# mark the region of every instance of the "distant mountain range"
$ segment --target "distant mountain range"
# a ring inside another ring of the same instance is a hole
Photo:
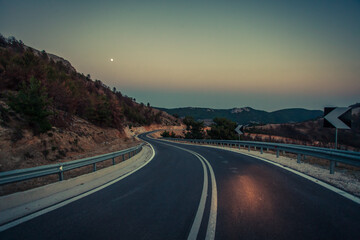
[[[216,117],[224,117],[229,119],[240,124],[257,124],[278,123],[282,123],[301,122],[316,119],[323,116],[323,111],[319,110],[309,110],[300,108],[296,108],[286,109],[270,112],[265,111],[261,110],[257,110],[249,107],[226,109],[198,108],[192,107],[187,107],[183,108],[175,108],[171,109],[161,108],[156,108],[166,112],[173,115],[177,115],[180,117],[191,116],[197,120],[204,120],[208,124]]]

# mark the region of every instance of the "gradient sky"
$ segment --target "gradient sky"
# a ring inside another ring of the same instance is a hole
[[[70,61],[77,71],[91,75],[93,79],[99,79],[109,86],[115,87],[123,93],[133,97],[138,101],[161,107],[176,107],[191,106],[219,108],[227,108],[248,106],[265,110],[274,110],[293,107],[303,107],[311,109],[321,109],[325,106],[346,106],[360,101],[360,1],[335,0],[287,1],[133,1],[36,1],[0,0],[0,33],[7,37],[14,36],[28,45],[60,56]]]

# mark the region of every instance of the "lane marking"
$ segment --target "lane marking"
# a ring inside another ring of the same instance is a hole
[[[348,199],[358,204],[360,204],[360,198],[347,192],[329,184],[323,181],[310,176],[298,171],[282,165],[278,163],[272,161],[252,154],[239,152],[233,149],[227,149],[214,146],[206,145],[200,145],[203,147],[215,148],[218,149],[230,151],[236,153],[241,154],[255,158],[266,162],[276,166],[284,169],[298,175],[315,183]],[[199,145],[186,143],[178,143],[180,144],[196,146],[200,146]],[[166,141],[168,140],[163,140]]]
[[[207,195],[208,189],[208,176],[206,167],[203,161],[197,156],[196,156],[200,161],[202,165],[203,169],[204,176],[202,193],[201,196],[197,212],[189,234],[187,239],[190,240],[196,240],[201,224],[204,213],[206,202]]]
[[[64,206],[75,201],[85,197],[91,194],[101,190],[127,177],[141,169],[151,162],[155,156],[156,155],[155,150],[152,145],[148,143],[153,153],[149,160],[138,168],[128,173],[123,175],[120,177],[109,182],[94,189],[74,197],[61,202],[41,210],[33,213],[0,226],[0,232],[4,231],[15,226],[25,222],[42,215],[59,208]]]
[[[214,240],[215,238],[216,223],[217,217],[217,188],[215,176],[213,169],[210,164],[203,156],[199,154],[199,156],[201,156],[206,163],[209,169],[211,177],[212,189],[211,202],[210,213],[207,231],[206,234],[206,238],[204,239]]]
[[[214,240],[215,236],[216,225],[217,215],[217,188],[215,176],[213,169],[207,159],[198,153],[194,151],[170,144],[165,143],[160,140],[154,140],[162,144],[183,150],[192,154],[198,158],[202,164],[204,172],[204,186],[206,181],[206,187],[208,185],[207,180],[208,182],[207,168],[210,173],[212,189],[211,190],[211,196],[210,211],[209,218],[207,226],[206,237],[205,239],[210,240]],[[207,194],[207,189],[204,196],[204,187],[203,190],[197,213],[195,217],[194,221],[187,239],[190,240],[196,240],[199,231],[203,216],[205,207]],[[207,179],[205,181],[205,174]]]

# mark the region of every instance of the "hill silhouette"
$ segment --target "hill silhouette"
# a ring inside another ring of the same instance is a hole
[[[90,75],[85,75],[77,72],[70,62],[58,56],[31,48],[13,37],[4,38],[0,33],[0,171],[5,171],[49,164],[56,162],[63,162],[120,150],[136,145],[140,142],[134,137],[136,128],[156,128],[165,125],[180,125],[177,119],[159,110],[152,108],[149,104],[137,103],[134,99],[123,94],[115,88],[111,89],[99,80],[92,80]]]
[[[224,117],[240,124],[256,124],[279,123],[290,123],[301,122],[316,119],[322,116],[323,112],[319,110],[310,110],[298,108],[285,109],[271,112],[267,112],[262,110],[257,110],[249,107],[226,109],[198,108],[192,107],[187,107],[183,108],[172,108],[174,109],[157,108],[170,114],[177,115],[180,117],[190,116],[198,120],[205,120],[205,124],[209,120],[211,120],[217,117]]]
[[[0,90],[1,96],[7,103],[9,99],[5,97],[10,93],[16,95],[23,86],[27,87],[30,86],[30,79],[33,78],[39,82],[44,94],[50,101],[47,110],[52,111],[48,118],[52,125],[58,127],[65,127],[71,125],[71,116],[75,115],[84,119],[98,126],[105,127],[112,127],[120,130],[127,126],[138,126],[154,124],[158,124],[175,125],[176,119],[169,115],[151,107],[150,104],[136,103],[134,99],[123,94],[115,88],[111,89],[99,80],[92,81],[90,74],[85,75],[76,71],[69,62],[62,58],[27,46],[21,41],[16,40],[15,37],[5,38],[0,34]]]

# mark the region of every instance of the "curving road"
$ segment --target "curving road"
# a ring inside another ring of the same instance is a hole
[[[220,149],[165,142],[148,138],[143,135],[140,137],[151,143],[156,152],[154,159],[142,169],[114,184],[97,192],[0,233],[0,239],[197,239],[346,239],[360,239],[360,232],[357,228],[360,222],[360,205],[293,173],[253,158]]]

